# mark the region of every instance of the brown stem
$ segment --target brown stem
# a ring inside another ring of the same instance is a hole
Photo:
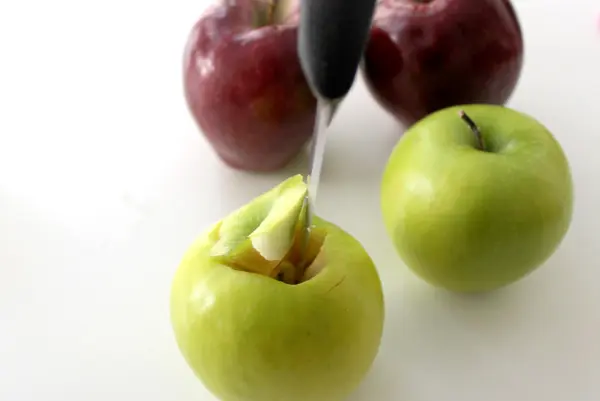
[[[284,22],[291,12],[292,10],[293,1],[289,0],[257,0],[258,4],[255,9],[254,24],[257,27],[267,26]]]
[[[272,21],[274,23],[284,23],[292,16],[299,5],[299,1],[291,0],[270,0],[273,2]]]
[[[482,151],[486,151],[483,138],[479,129],[475,123],[464,111],[465,110],[460,110],[459,115],[463,121],[467,122],[466,123],[472,131],[476,139],[478,145],[478,149]]]
[[[272,24],[274,21],[277,14],[277,12],[279,5],[279,1],[277,0],[270,0],[269,2],[268,0],[267,17],[268,24]]]

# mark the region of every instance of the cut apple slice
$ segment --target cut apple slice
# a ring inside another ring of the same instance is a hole
[[[262,222],[249,236],[253,246],[266,260],[273,261],[283,259],[293,245],[295,233],[295,229],[302,210],[303,205],[306,198],[307,188],[299,175],[301,185],[285,189],[275,201],[270,211]]]
[[[232,213],[224,219],[218,228],[217,234],[218,238],[211,250],[211,256],[217,258],[223,263],[244,270],[272,276],[278,266],[284,259],[294,245],[298,223],[301,217],[307,192],[307,187],[301,175],[296,175],[288,179],[269,191]]]

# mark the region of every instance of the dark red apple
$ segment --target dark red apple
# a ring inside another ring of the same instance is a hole
[[[454,105],[474,103],[503,104],[508,100],[517,84],[521,71],[523,59],[523,42],[521,29],[515,12],[509,0],[380,0],[375,14],[370,40],[367,46],[363,72],[367,85],[379,103],[406,126],[437,110]]]
[[[228,165],[234,168],[250,171],[272,171],[284,167],[300,152],[312,135],[316,105],[316,101],[304,77],[297,54],[297,18],[286,21],[281,10],[272,8],[273,2],[251,0],[231,0],[216,4],[206,11],[192,29],[185,51],[184,64],[184,85],[187,104],[197,124],[219,157]]]

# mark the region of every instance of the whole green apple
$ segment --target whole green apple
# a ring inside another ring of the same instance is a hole
[[[560,145],[544,126],[529,116],[506,107],[490,105],[466,105],[447,108],[429,115],[412,126],[399,141],[391,154],[382,179],[381,198],[382,213],[387,230],[399,254],[412,271],[431,284],[458,292],[476,292],[492,290],[510,284],[530,273],[551,256],[567,232],[572,216],[572,180],[567,159]]]
[[[171,296],[171,318],[178,346],[188,364],[211,392],[223,401],[322,401],[341,400],[354,390],[368,371],[378,351],[383,328],[384,306],[381,283],[373,262],[357,240],[333,224],[316,217],[308,238],[303,227],[307,187],[299,174],[287,180],[226,217],[201,236],[189,249],[175,275]]]

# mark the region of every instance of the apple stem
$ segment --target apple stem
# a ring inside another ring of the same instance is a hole
[[[293,8],[296,3],[292,0],[253,0],[258,4],[254,9],[254,26],[258,28],[269,25],[285,23],[288,18],[292,14]]]
[[[472,131],[477,141],[478,147],[478,149],[482,151],[486,151],[483,138],[481,134],[480,130],[475,123],[464,111],[465,110],[460,110],[459,115],[463,121],[467,122],[466,123]]]
[[[289,0],[270,0],[271,4],[271,8],[270,19],[271,23],[281,23],[285,21],[289,15],[292,10],[293,1]]]
[[[269,25],[273,23],[277,14],[278,5],[278,1],[276,0],[270,0],[269,2],[268,0],[267,10],[266,21],[267,21],[266,25]]]

